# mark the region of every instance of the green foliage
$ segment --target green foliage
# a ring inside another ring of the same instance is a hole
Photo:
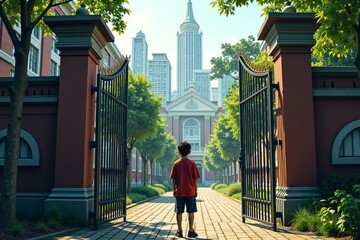
[[[131,188],[131,193],[137,193],[142,194],[148,197],[148,198],[152,197],[157,196],[159,195],[157,191],[152,188],[145,186],[139,186]]]
[[[12,234],[16,236],[23,236],[25,231],[24,224],[20,221],[12,221],[9,226],[9,229],[11,233]]]
[[[223,183],[218,183],[220,184],[217,184],[214,188],[215,191],[218,191],[220,189],[227,188],[228,185]]]
[[[167,133],[165,143],[165,148],[162,155],[161,156],[157,156],[156,161],[160,163],[163,168],[166,168],[170,170],[173,163],[178,157],[177,150],[176,140],[173,135]]]
[[[346,235],[350,235],[357,239],[360,237],[360,198],[355,198],[351,193],[347,193],[343,190],[335,190],[334,196],[322,201],[325,206],[321,208],[320,217],[322,224],[320,228],[320,232],[328,236]],[[354,190],[356,193],[360,192],[360,184],[358,184],[353,186]]]
[[[215,182],[211,184],[210,187],[212,189],[214,189],[216,185],[220,184]]]
[[[355,63],[359,73],[360,73],[360,59],[359,51],[360,27],[359,23],[360,13],[360,1],[340,1],[326,0],[320,1],[304,0],[302,1],[292,1],[292,3],[298,12],[316,12],[315,16],[319,25],[319,27],[314,36],[316,43],[312,50],[315,57],[320,64],[334,61],[328,58],[333,57],[339,58],[343,61],[356,55]],[[236,7],[246,6],[254,0],[230,0],[222,1],[212,1],[211,3],[212,7],[218,8],[220,14],[230,15],[235,14]],[[264,13],[279,11],[285,6],[286,0],[255,0],[258,4],[263,6]],[[354,50],[358,52],[354,54]]]
[[[133,200],[130,196],[130,194],[136,194],[134,193],[128,193],[126,197],[126,205],[129,205],[133,203]]]
[[[210,79],[221,79],[225,76],[231,76],[236,78],[238,71],[238,58],[240,54],[245,55],[254,61],[260,54],[260,46],[259,42],[255,41],[254,37],[250,35],[247,39],[240,39],[240,41],[234,44],[225,43],[221,44],[222,56],[216,57],[211,58],[210,63],[212,64],[211,71]]]
[[[54,219],[48,219],[48,221],[46,223],[49,228],[55,229],[59,228],[60,224],[60,222],[58,220]]]
[[[167,183],[166,183],[161,184],[164,185],[166,191],[173,191],[173,186],[172,185]],[[157,185],[156,183],[155,185]]]
[[[360,174],[359,173],[346,176],[333,176],[330,178],[326,180],[321,183],[320,191],[322,198],[328,198],[332,196],[333,196],[334,192],[338,189],[344,190],[345,192],[350,193],[355,197],[360,198],[360,192],[356,193],[353,188],[353,186],[360,183]]]
[[[50,208],[49,208],[46,214],[47,219],[50,220],[55,220],[59,222],[61,219],[61,215],[60,211],[57,207],[53,206]]]
[[[236,193],[232,195],[231,196],[231,197],[236,199],[241,200],[241,193]]]
[[[219,151],[217,147],[217,143],[218,139],[217,140],[216,135],[212,134],[214,135],[211,135],[210,139],[206,146],[204,154],[204,162],[205,168],[209,171],[214,171],[215,173],[227,167],[227,166],[232,163],[228,160],[226,160],[222,159]]]
[[[292,222],[292,227],[300,231],[310,231],[314,232],[318,231],[320,223],[320,218],[317,212],[313,212],[306,208],[302,208],[296,211],[295,211]]]
[[[45,222],[41,221],[36,224],[34,229],[36,230],[34,231],[41,232],[45,232],[47,229],[47,224],[46,226]]]
[[[126,196],[129,198],[130,202],[126,204],[128,205],[132,203],[136,203],[146,199],[149,198],[145,195],[136,193],[130,193]]]
[[[148,186],[148,187],[156,191],[157,193],[157,195],[161,195],[165,193],[165,192],[164,188],[158,187],[152,185]]]
[[[67,212],[69,213],[64,214],[62,218],[62,223],[67,226],[72,226],[70,227],[78,226],[78,220],[75,214],[71,212]]]
[[[234,184],[230,184],[226,189],[226,193],[225,194],[229,196],[231,196],[237,193],[241,193],[241,184],[239,183],[232,183]]]

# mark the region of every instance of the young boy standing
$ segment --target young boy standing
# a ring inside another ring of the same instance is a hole
[[[178,228],[176,235],[178,237],[183,237],[182,230],[182,215],[186,205],[186,210],[188,213],[189,226],[188,237],[197,237],[198,235],[194,229],[194,212],[197,212],[196,202],[198,183],[198,178],[200,177],[198,169],[194,161],[190,160],[188,157],[191,152],[191,146],[187,141],[181,142],[178,146],[178,152],[181,158],[174,162],[170,175],[173,183],[174,195],[176,199],[175,206],[176,217]]]

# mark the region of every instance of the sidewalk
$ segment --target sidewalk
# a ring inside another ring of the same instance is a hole
[[[316,236],[311,234],[293,231],[287,228],[279,227],[278,232],[273,232],[267,227],[255,221],[246,220],[246,224],[242,223],[241,218],[241,206],[239,202],[224,196],[209,188],[200,188],[197,200],[198,207],[198,211],[195,215],[195,226],[196,230],[199,235],[198,239],[250,239],[254,240],[267,239],[265,240],[276,239],[335,239]],[[167,193],[162,196],[134,207],[127,210],[127,222],[123,222],[123,219],[115,220],[110,223],[99,226],[99,230],[95,231],[91,229],[77,232],[71,236],[62,237],[61,240],[85,239],[93,240],[98,239],[124,239],[128,240],[133,239],[137,240],[148,239],[175,239],[174,235],[177,229],[175,213],[174,212],[174,199],[171,193]],[[187,234],[188,229],[187,222],[187,213],[183,215],[183,226],[184,238]]]

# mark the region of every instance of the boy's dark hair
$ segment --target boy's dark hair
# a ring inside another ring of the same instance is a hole
[[[185,156],[190,153],[191,147],[191,146],[188,142],[184,141],[182,142],[180,142],[178,146],[178,149],[182,156]]]

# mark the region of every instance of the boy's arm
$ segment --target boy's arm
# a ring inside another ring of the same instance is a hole
[[[197,197],[198,181],[198,179],[195,179],[194,181],[195,185],[194,183],[195,187],[195,191],[196,195],[195,197]]]
[[[173,179],[171,179],[173,188],[173,196],[175,196],[175,180]]]

